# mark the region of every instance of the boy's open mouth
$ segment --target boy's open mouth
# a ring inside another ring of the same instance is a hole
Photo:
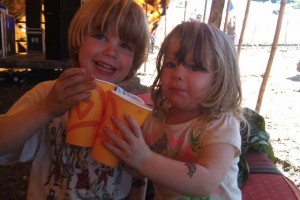
[[[112,67],[108,65],[106,65],[102,63],[96,63],[96,64],[100,70],[104,71],[108,73],[112,73],[115,69]]]

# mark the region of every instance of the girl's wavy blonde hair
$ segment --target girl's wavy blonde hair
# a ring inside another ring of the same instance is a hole
[[[168,48],[171,41],[177,41],[180,45],[179,51],[176,54],[176,58],[179,63],[185,63],[186,56],[190,53],[193,55],[195,64],[197,66],[202,66],[212,72],[214,77],[213,85],[203,100],[200,108],[203,116],[217,117],[224,112],[233,112],[236,117],[240,118],[241,110],[242,91],[241,86],[240,75],[236,52],[234,45],[227,35],[220,30],[210,25],[193,21],[184,22],[176,26],[167,36],[163,42],[157,57],[156,66],[158,74],[151,88],[151,94],[154,105],[154,113],[158,116],[164,115],[168,110],[169,104],[162,94],[161,83],[161,77],[163,69],[163,63],[164,57],[168,51]]]
[[[150,35],[148,27],[148,23],[144,12],[142,8],[132,0],[86,0],[85,2],[78,10],[75,14],[70,24],[68,32],[68,45],[71,59],[74,65],[75,66],[79,66],[78,59],[78,55],[79,49],[82,44],[85,37],[88,36],[96,36],[100,33],[104,33],[110,26],[114,27],[115,34],[119,36],[121,40],[132,43],[135,47],[135,53],[131,69],[126,79],[132,78],[145,60],[146,60],[149,47],[149,41]]]

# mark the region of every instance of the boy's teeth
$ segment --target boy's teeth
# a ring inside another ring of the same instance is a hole
[[[112,72],[113,70],[114,69],[109,69],[101,67],[100,66],[101,70],[108,72]]]
[[[97,63],[98,67],[102,69],[101,70],[108,72],[112,72],[113,70],[114,69],[108,66]]]

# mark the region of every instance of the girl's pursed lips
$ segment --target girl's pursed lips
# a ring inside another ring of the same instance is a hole
[[[179,87],[169,87],[169,90],[173,92],[187,92],[187,90],[183,88]]]

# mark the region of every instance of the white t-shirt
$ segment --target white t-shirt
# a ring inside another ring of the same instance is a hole
[[[4,156],[0,157],[0,164],[5,165],[33,160],[32,167],[30,174],[29,185],[27,199],[31,200],[54,199],[73,199],[124,199],[129,193],[131,186],[132,177],[125,171],[121,164],[116,168],[111,168],[94,161],[91,155],[91,148],[84,148],[66,144],[66,129],[68,112],[63,115],[54,119],[36,133],[19,149]],[[29,106],[38,102],[46,96],[54,85],[55,81],[47,81],[39,84],[22,96],[12,107],[6,114],[11,114],[27,108]],[[127,93],[128,96],[134,96],[131,94]],[[34,118],[31,122],[34,123]]]
[[[201,120],[196,118],[184,123],[172,125],[164,123],[164,118],[149,117],[143,125],[143,132],[146,142],[153,151],[171,159],[186,162],[192,162],[196,163],[199,158],[198,152],[200,148],[213,143],[224,143],[233,145],[236,149],[235,157],[232,161],[230,169],[216,191],[215,191],[208,197],[191,197],[177,192],[155,183],[155,180],[153,183],[155,190],[155,200],[188,200],[192,199],[203,200],[238,200],[242,199],[240,190],[237,181],[239,156],[241,152],[241,147],[240,124],[238,120],[228,112],[219,118],[209,123],[205,131],[202,131],[198,128],[201,127]],[[176,181],[176,174],[174,174],[174,181]]]

